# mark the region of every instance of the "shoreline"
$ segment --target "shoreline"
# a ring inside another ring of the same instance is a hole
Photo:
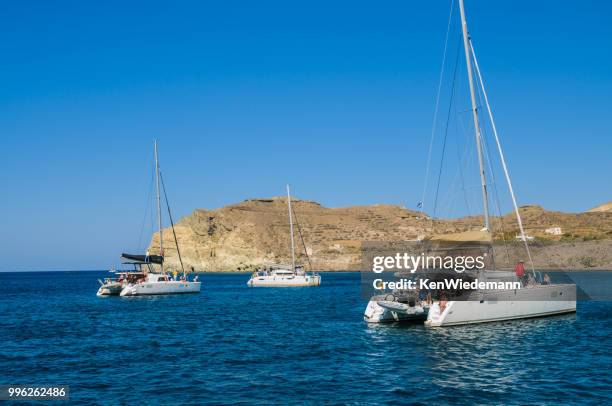
[[[17,273],[21,274],[30,273],[68,273],[99,272],[111,272],[108,270],[103,269],[99,270],[36,270],[20,271],[16,270],[10,271],[0,271],[0,274],[6,274]],[[582,268],[578,269],[574,268],[570,269],[548,268],[538,268],[534,270],[537,272],[612,272],[612,268],[593,267],[595,268]],[[248,275],[252,273],[252,271],[198,271],[196,272],[187,272],[187,274],[241,274]],[[314,272],[321,273],[366,273],[373,272],[370,270],[352,270],[340,269],[336,270],[329,269],[325,270],[314,270]],[[511,268],[499,268],[498,271],[507,271],[512,272],[515,270]],[[526,268],[527,273],[531,271]]]

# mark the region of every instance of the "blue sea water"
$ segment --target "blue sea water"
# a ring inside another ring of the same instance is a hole
[[[547,318],[431,330],[419,325],[367,325],[362,318],[365,303],[360,296],[360,276],[356,273],[324,273],[321,288],[251,289],[246,287],[247,274],[204,274],[202,294],[130,298],[96,298],[97,279],[109,275],[102,272],[50,272],[42,273],[0,273],[0,384],[69,384],[71,402],[82,404],[193,404],[262,403],[395,404],[399,403],[442,404],[603,404],[612,402],[612,302],[580,302],[577,314]]]

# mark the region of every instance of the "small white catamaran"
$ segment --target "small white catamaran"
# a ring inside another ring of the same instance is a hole
[[[296,260],[294,234],[293,213],[289,185],[287,185],[287,197],[290,228],[291,252],[292,262],[290,267],[285,265],[272,265],[253,273],[247,284],[250,287],[296,287],[319,286],[321,282],[321,278],[319,274],[314,272],[306,272],[302,266],[296,264]],[[302,239],[301,231],[297,228]]]
[[[159,238],[159,249],[160,255],[144,255],[122,254],[123,263],[132,264],[135,269],[131,272],[124,271],[116,272],[118,278],[108,278],[100,282],[101,285],[97,293],[98,296],[110,296],[114,295],[127,296],[160,295],[195,293],[200,292],[201,282],[197,281],[197,275],[192,282],[188,280],[182,260],[165,188],[159,166],[157,142],[156,140],[154,145],[155,161],[157,214]],[[161,199],[161,190],[163,190],[169,218],[183,275],[178,279],[176,273],[171,277],[164,267],[164,252],[162,226]]]

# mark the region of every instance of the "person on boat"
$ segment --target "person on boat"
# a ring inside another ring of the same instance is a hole
[[[551,283],[551,280],[548,274],[544,274],[543,280],[543,284],[548,285],[552,284]]]
[[[522,286],[526,286],[527,284],[527,279],[525,274],[524,261],[520,261],[516,264],[515,268],[515,272],[517,279],[521,282]]]
[[[425,302],[427,297],[427,292],[424,290],[419,290],[418,293],[419,304],[420,302],[421,304]]]
[[[447,303],[446,297],[443,293],[440,297],[439,305],[440,309],[440,313],[443,313],[446,307]]]
[[[537,284],[536,280],[534,276],[530,274],[528,278],[528,283],[526,283],[530,286],[535,286]]]

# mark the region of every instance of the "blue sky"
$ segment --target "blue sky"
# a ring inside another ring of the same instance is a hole
[[[130,2],[23,2],[7,2],[0,11],[0,168],[2,188],[0,203],[2,270],[99,269],[116,263],[120,251],[137,248],[149,184],[153,138],[159,138],[161,163],[176,218],[184,216],[196,208],[215,208],[247,198],[281,195],[287,182],[292,184],[297,197],[316,200],[329,207],[390,202],[414,209],[421,196],[437,84],[450,1],[322,2]],[[549,209],[577,212],[612,199],[610,183],[612,140],[610,98],[612,94],[612,5],[605,1],[534,1],[495,2],[466,0],[470,29],[497,119],[520,204],[537,203]],[[456,30],[451,32],[451,48],[456,46]]]

